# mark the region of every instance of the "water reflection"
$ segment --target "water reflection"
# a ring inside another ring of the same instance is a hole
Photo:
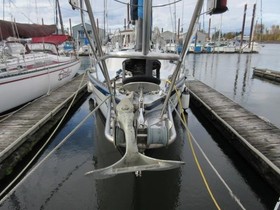
[[[276,201],[278,197],[277,193],[253,170],[251,168],[248,164],[235,150],[229,142],[225,140],[225,138],[213,125],[205,116],[201,115],[201,112],[197,108],[192,106],[191,109],[191,120],[196,120],[192,117],[194,116],[197,118],[205,130],[214,142],[216,142],[218,147],[222,150],[224,155],[228,157],[229,163],[227,163],[227,166],[222,164],[221,168],[217,168],[219,172],[226,181],[230,186],[235,194],[238,194],[242,204],[249,209],[273,209],[275,203],[272,200]],[[200,136],[202,132],[203,134],[203,129],[196,126],[192,128],[195,133],[199,133],[199,139],[204,139]],[[218,159],[217,152],[214,153],[217,155],[212,157],[211,160],[214,160],[214,166],[219,167],[220,160]],[[235,176],[236,172],[227,167],[232,164],[238,172],[240,177]],[[225,209],[240,209],[231,205]],[[249,186],[244,187],[242,183],[245,181]],[[218,195],[218,198],[223,198],[227,195]],[[258,201],[255,201],[252,197],[254,196],[258,197]],[[207,142],[207,147],[211,147],[210,142]],[[249,191],[247,187],[251,188]],[[223,186],[219,187],[223,189]]]
[[[196,62],[196,57],[194,54],[192,62],[193,65],[192,68],[192,76],[195,77],[196,73],[196,68],[197,60]]]
[[[217,80],[218,68],[218,64],[220,61],[220,56],[217,54],[215,54],[215,65],[213,65],[215,70],[213,74],[214,74],[214,76],[212,80],[213,80],[213,87],[216,88]],[[213,67],[212,68],[213,70]]]
[[[31,173],[25,176],[12,191],[10,195],[1,201],[0,209],[26,209],[30,210],[37,209],[86,209],[95,206],[95,202],[93,190],[94,189],[86,187],[91,185],[92,179],[85,178],[84,173],[89,170],[92,156],[92,142],[91,144],[92,129],[88,129],[92,127],[92,121],[88,120],[73,136],[38,167]],[[72,116],[70,121],[66,123],[57,135],[39,160],[40,160],[47,155],[77,124],[88,112],[87,104],[83,104],[77,112]],[[82,203],[78,203],[81,201],[87,201]]]
[[[241,54],[238,54],[237,63],[236,67],[237,65],[235,76],[234,82],[233,95],[236,96],[237,89],[238,79],[240,67],[240,58]]]
[[[238,95],[238,90],[240,87],[240,95],[243,97],[246,93],[252,66],[252,54],[196,54],[192,55],[191,54],[189,59],[192,65],[193,76],[197,79],[201,80],[215,89],[219,88],[223,85],[227,86],[231,84],[227,82],[233,81],[232,90],[228,90],[228,92],[232,92],[232,96],[234,101]],[[242,74],[242,81],[241,78],[241,72]]]

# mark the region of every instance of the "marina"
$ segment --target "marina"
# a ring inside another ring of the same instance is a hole
[[[157,173],[144,173],[141,178],[137,179],[131,174],[104,180],[95,180],[83,175],[94,167],[108,166],[122,156],[114,149],[110,143],[105,141],[104,130],[104,118],[100,112],[96,112],[63,146],[47,159],[44,163],[28,176],[22,180],[16,188],[12,197],[1,203],[1,209],[15,205],[28,208],[42,208],[46,209],[61,208],[75,209],[80,208],[103,208],[138,209],[142,207],[146,209],[160,208],[165,209],[175,208],[180,209],[190,208],[195,209],[208,208],[213,205],[203,186],[199,175],[195,169],[195,164],[186,140],[186,131],[181,127],[179,118],[175,118],[176,127],[179,129],[177,143],[169,148],[151,153],[154,157],[166,156],[175,159],[179,154],[186,163],[180,170]],[[247,209],[273,209],[279,197],[272,189],[236,152],[220,133],[201,113],[194,105],[190,107],[187,118],[190,130],[192,134],[222,176]],[[235,63],[239,59],[239,64],[231,67],[228,77],[221,77],[224,70],[224,63],[217,63],[218,54],[214,58],[206,55],[195,55],[188,60],[195,77],[206,83],[233,100],[250,110],[269,119],[279,127],[280,123],[279,118],[271,113],[279,107],[275,105],[278,99],[273,96],[279,92],[279,86],[266,82],[252,79],[252,65],[256,64],[256,58],[261,66],[263,61],[254,55],[244,55],[233,57],[223,57],[223,61],[227,63],[231,62]],[[94,104],[90,96],[73,115],[38,160],[39,162],[58,145],[61,140],[89,113],[93,110]],[[220,205],[225,206],[229,209],[239,209],[236,204],[223,189],[216,177],[201,156],[199,155],[202,164]],[[261,57],[271,57],[269,53],[279,45],[267,45]],[[263,93],[272,98],[262,101],[263,95],[252,93],[259,92],[259,88],[269,91],[274,94]],[[120,187],[124,188],[117,195],[108,195],[107,191],[116,190]],[[154,197],[154,202],[150,203],[150,196],[161,193],[160,198]],[[168,186],[163,185],[167,179],[171,182]],[[152,183],[155,187],[152,191],[149,187]],[[25,196],[24,203],[21,196],[24,191]],[[32,191],[26,190],[27,186],[33,189]],[[228,82],[216,83],[225,79]],[[259,106],[270,112],[264,112]],[[86,57],[82,63],[88,62]],[[247,72],[245,81],[243,75]],[[45,184],[39,180],[45,179]],[[210,68],[216,66],[215,71]],[[274,101],[273,105],[267,101]],[[67,204],[61,200],[68,200]],[[162,196],[167,197],[162,201]],[[247,62],[249,56],[251,62]],[[77,202],[83,199],[83,203]],[[141,199],[137,196],[142,194]],[[119,200],[126,200],[120,203]]]
[[[145,210],[226,209],[278,210],[280,190],[280,146],[279,83],[266,79],[260,79],[256,74],[278,75],[278,71],[273,71],[269,69],[279,69],[279,44],[262,44],[256,53],[220,53],[220,45],[217,53],[189,53],[201,14],[204,14],[204,0],[196,0],[192,5],[192,16],[179,54],[174,53],[175,43],[166,51],[159,45],[163,43],[159,28],[153,29],[152,24],[159,11],[168,5],[172,16],[171,8],[182,4],[178,1],[166,4],[148,0],[133,0],[126,4],[121,1],[115,1],[128,11],[127,17],[124,21],[124,26],[129,32],[124,35],[120,30],[116,34],[116,43],[108,36],[106,40],[106,13],[107,1],[104,1],[104,31],[100,30],[97,11],[90,0],[70,0],[68,7],[73,9],[72,13],[80,15],[80,24],[74,26],[77,39],[76,46],[86,42],[88,47],[76,55],[74,43],[69,41],[70,51],[55,54],[74,61],[80,66],[77,75],[69,82],[58,88],[51,88],[50,66],[44,67],[49,83],[49,90],[40,97],[32,100],[10,114],[5,111],[0,120],[0,209],[125,209]],[[9,69],[9,60],[3,59],[1,73],[15,72],[20,75],[28,74],[26,62],[29,52],[20,51],[14,61],[15,65],[22,59],[22,64]],[[209,1],[205,7],[209,15],[220,14],[227,11],[227,1]],[[256,4],[254,4],[251,28],[252,33]],[[63,79],[69,69],[61,73]],[[178,42],[179,40],[180,18],[178,28]],[[7,48],[3,47],[1,52],[6,53]],[[244,10],[244,30],[246,4]],[[63,25],[61,20],[62,33],[64,33]],[[44,40],[39,46],[46,45]],[[60,7],[57,0],[56,9]],[[65,47],[59,45],[60,51]],[[89,19],[90,25],[84,20]]]

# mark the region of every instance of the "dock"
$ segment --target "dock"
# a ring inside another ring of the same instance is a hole
[[[255,76],[267,79],[273,81],[280,83],[280,71],[270,70],[272,69],[266,69],[258,68],[254,67],[253,70],[253,76]]]
[[[73,77],[73,80],[61,87],[53,91],[48,95],[43,96],[35,100],[10,116],[8,118],[0,120],[0,180],[11,173],[16,166],[32,149],[37,143],[41,141],[43,137],[50,133],[51,129],[57,124],[64,114],[76,94],[76,91],[78,91],[74,104],[78,102],[87,92],[87,77],[83,74]]]
[[[190,80],[188,82],[191,98],[191,105],[197,107],[212,124],[225,136],[228,141],[253,168],[280,194],[280,129],[269,122],[265,121],[256,115],[250,112],[207,85],[197,80]]]

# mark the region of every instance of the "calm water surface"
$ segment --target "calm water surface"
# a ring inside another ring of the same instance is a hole
[[[95,180],[90,176],[83,176],[87,171],[109,165],[117,161],[121,156],[113,146],[104,139],[104,117],[97,111],[66,143],[32,173],[25,177],[1,203],[0,209],[74,209],[105,209],[128,210],[132,209],[141,210],[202,209],[217,209],[213,203],[205,187],[194,161],[187,138],[187,133],[180,123],[179,118],[175,116],[176,127],[178,132],[176,142],[167,148],[146,152],[149,156],[167,159],[181,160],[186,163],[182,168],[161,172],[143,172],[140,179],[131,174],[126,174],[103,180]],[[260,54],[233,54],[229,55],[223,54],[215,54],[189,55],[188,64],[193,75],[197,78],[251,111],[280,127],[280,114],[278,110],[280,86],[267,81],[252,77],[252,67],[260,67],[280,70],[279,45],[266,45]],[[188,110],[187,118],[189,127],[196,140],[218,172],[245,208],[254,210],[263,209],[272,209],[279,197],[231,147],[226,140],[197,110],[192,108]],[[221,209],[241,209],[209,165],[195,144],[195,150],[209,185]],[[60,131],[38,161],[43,159],[94,107],[90,95],[87,100],[82,104]]]
[[[268,120],[280,128],[280,113],[278,107],[280,100],[279,94],[280,94],[279,84],[253,77],[253,67],[264,68],[280,71],[280,45],[268,44],[261,49],[261,53],[257,54],[214,54],[190,55],[188,64],[195,78],[200,80],[215,89],[244,107],[250,111]]]

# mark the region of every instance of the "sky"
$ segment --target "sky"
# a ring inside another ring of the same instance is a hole
[[[268,0],[264,1],[260,0],[227,0],[229,10],[225,13],[221,15],[202,15],[200,19],[200,27],[207,31],[208,31],[208,26],[209,18],[211,18],[211,33],[220,29],[223,33],[230,32],[240,32],[242,27],[244,9],[244,5],[247,4],[247,11],[245,27],[245,32],[249,33],[252,18],[253,6],[256,2],[256,10],[255,23],[263,23],[268,29],[273,25],[280,25],[280,4],[279,0]],[[37,23],[41,24],[43,18],[44,24],[55,24],[55,0],[2,0],[2,9],[0,17],[3,19],[10,21],[14,19],[18,22],[25,23]],[[180,26],[185,33],[197,0],[185,0],[177,3],[176,6],[172,5],[170,6],[154,8],[153,15],[153,26],[156,26],[164,30],[174,31],[175,26],[179,17],[181,24]],[[93,10],[101,28],[104,26],[104,4],[107,8],[107,20],[105,26],[111,31],[118,29],[123,29],[124,22],[127,12],[127,5],[119,3],[115,0],[90,0]],[[63,19],[64,27],[69,29],[69,19],[71,19],[72,26],[79,24],[81,21],[79,10],[72,10],[72,9],[67,0],[59,0]],[[153,5],[159,5],[166,4],[170,2],[174,2],[174,0],[153,0]],[[128,4],[128,0],[118,0]]]

